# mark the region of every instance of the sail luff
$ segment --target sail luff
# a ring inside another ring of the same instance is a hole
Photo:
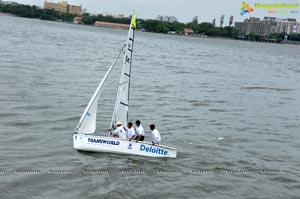
[[[96,122],[97,106],[101,90],[102,87],[107,78],[111,71],[113,67],[117,61],[121,54],[125,46],[124,44],[118,55],[114,61],[111,65],[103,78],[99,84],[92,97],[83,113],[75,130],[75,133],[91,134],[95,132],[96,128]],[[80,129],[85,120],[87,116],[91,117],[91,119],[85,126],[85,128]],[[91,109],[94,105],[94,107],[91,111]]]
[[[130,25],[126,42],[125,46],[126,45],[124,57],[122,70],[119,83],[118,90],[116,98],[116,101],[113,114],[110,128],[113,128],[114,124],[119,120],[121,120],[125,126],[128,121],[128,113],[129,99],[130,81],[131,69],[132,59],[132,55],[134,39],[134,31],[136,27],[136,18],[135,14],[133,14]]]
[[[133,30],[132,35],[132,50],[130,60],[129,74],[131,77],[131,73],[132,59],[133,54],[132,51],[133,53],[134,39],[134,33],[135,33]],[[134,13],[133,17],[132,22],[133,20],[132,25],[135,30],[136,26],[136,16]],[[129,105],[130,89],[130,79],[132,78],[129,78],[128,87],[128,107]],[[128,118],[128,110],[127,112],[127,120]]]

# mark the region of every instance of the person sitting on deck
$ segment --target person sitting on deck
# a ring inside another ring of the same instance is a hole
[[[122,121],[119,120],[117,123],[117,127],[114,132],[113,137],[117,137],[121,138],[126,139],[126,130],[122,125]]]
[[[159,132],[156,128],[155,130],[155,125],[153,124],[150,125],[150,129],[152,132],[152,143],[153,145],[158,144],[160,144],[161,140],[161,137]]]
[[[129,140],[130,141],[135,138],[135,130],[132,126],[132,124],[130,121],[127,126],[127,129],[128,137],[127,137]]]
[[[137,120],[136,123],[136,139],[135,137],[136,142],[140,141],[144,141],[145,134],[144,129],[141,124],[140,120]]]

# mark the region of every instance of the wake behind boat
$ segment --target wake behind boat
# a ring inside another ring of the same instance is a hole
[[[134,32],[136,28],[136,17],[135,13],[132,17],[127,39],[126,43],[122,48],[119,54],[112,64],[99,84],[81,117],[79,123],[76,128],[73,137],[73,145],[75,149],[85,151],[111,153],[126,154],[145,156],[148,157],[165,157],[176,158],[177,154],[176,149],[171,147],[160,145],[154,145],[148,142],[137,142],[119,138],[111,137],[109,132],[108,136],[99,136],[95,135],[96,127],[96,123],[97,107],[103,85],[116,62],[124,50],[123,65],[118,88],[113,115],[109,129],[115,129],[118,120],[128,124],[129,92],[130,88],[131,68],[134,39]]]

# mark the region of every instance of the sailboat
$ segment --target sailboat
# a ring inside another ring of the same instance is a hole
[[[159,157],[176,158],[177,153],[175,148],[162,145],[153,144],[149,142],[142,142],[130,141],[127,139],[112,137],[110,131],[107,136],[101,136],[95,135],[96,129],[96,121],[98,101],[101,96],[102,88],[111,71],[122,53],[124,51],[123,65],[118,88],[111,124],[109,129],[113,129],[116,125],[117,121],[121,121],[126,125],[128,121],[129,95],[131,72],[134,38],[134,32],[136,28],[136,15],[133,13],[131,20],[128,35],[126,42],[123,46],[118,55],[102,79],[89,102],[83,113],[75,130],[73,137],[73,147],[78,150],[84,151],[121,154],[136,155],[150,157]]]

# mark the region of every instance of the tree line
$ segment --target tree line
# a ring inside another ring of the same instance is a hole
[[[223,28],[219,27],[215,27],[213,24],[205,22],[200,24],[191,23],[169,22],[155,20],[149,19],[150,20],[137,19],[138,28],[149,32],[162,33],[170,33],[183,34],[183,28],[189,28],[193,29],[195,35],[205,35],[213,37],[221,37],[237,39],[241,35],[239,31],[233,27],[228,26]],[[6,13],[10,13],[21,17],[34,18],[38,18],[44,20],[59,21],[68,22],[72,22],[76,15],[74,14],[62,13],[58,11],[50,9],[43,9],[36,6],[24,5],[20,4],[14,5],[0,3],[0,12]],[[82,15],[82,23],[88,25],[93,25],[95,21],[101,21],[117,23],[130,24],[130,18],[116,18],[112,16],[105,16],[100,14],[96,15],[91,15],[87,13]],[[252,40],[266,40],[271,39],[279,41],[283,40],[285,34],[283,33],[272,34],[267,36],[263,36],[252,33],[244,36],[245,39]],[[290,34],[288,38],[289,40],[300,41],[300,34]]]
[[[189,23],[171,22],[160,21],[151,19],[146,20],[142,19],[137,19],[137,23],[138,29],[142,29],[148,32],[163,33],[168,33],[172,32],[178,34],[183,34],[183,28],[189,28],[193,29],[195,35],[203,35],[220,37],[237,38],[239,34],[238,30],[232,27],[226,27],[222,28],[216,27],[210,23],[203,23],[199,24]],[[130,18],[115,18],[111,16],[104,16],[100,14],[96,15],[91,15],[87,13],[82,15],[82,22],[85,24],[93,25],[95,21],[101,21],[119,23],[130,24]]]
[[[168,22],[155,20],[151,19],[147,20],[141,19],[137,19],[137,24],[139,29],[143,29],[148,32],[164,33],[173,32],[179,33],[181,31],[185,28],[191,28],[195,31],[195,35],[196,34],[206,33],[206,29],[214,28],[211,23],[203,23],[199,25],[197,25],[190,23],[186,24],[178,22]],[[111,16],[104,16],[100,14],[96,15],[91,15],[87,13],[86,13],[82,15],[82,20],[84,24],[88,24],[90,25],[94,24],[95,21],[101,21],[119,23],[129,24],[130,22],[130,17],[128,18],[115,18]],[[207,33],[211,35],[215,31],[211,31]]]

